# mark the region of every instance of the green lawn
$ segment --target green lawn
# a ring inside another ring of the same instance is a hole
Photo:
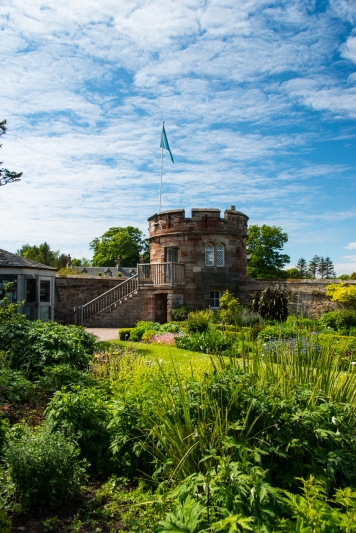
[[[111,340],[98,343],[104,348],[108,348],[116,345],[120,347],[131,347],[135,349],[147,358],[147,360],[158,361],[169,364],[173,363],[179,366],[194,365],[194,367],[199,367],[204,371],[204,367],[209,368],[211,364],[210,356],[205,354],[200,353],[165,345],[153,344],[138,343],[127,341]]]

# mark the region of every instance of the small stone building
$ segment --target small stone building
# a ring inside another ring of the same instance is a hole
[[[0,303],[5,295],[5,285],[10,282],[13,282],[13,287],[6,292],[11,302],[20,302],[24,301],[24,306],[19,309],[19,312],[25,314],[28,319],[32,320],[39,319],[43,321],[53,320],[54,314],[54,303],[55,281],[56,270],[53,268],[22,257],[4,250],[0,249]]]

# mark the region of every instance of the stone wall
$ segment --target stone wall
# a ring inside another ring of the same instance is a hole
[[[268,286],[277,286],[291,292],[290,311],[297,314],[311,317],[320,315],[321,313],[337,309],[341,307],[338,303],[330,301],[325,295],[326,287],[331,283],[339,283],[343,281],[339,280],[291,280],[257,280],[247,279],[239,281],[238,288],[238,296],[242,305],[247,305],[250,296],[255,292],[259,290],[263,290]],[[356,286],[356,281],[346,281],[351,284]]]
[[[90,301],[119,284],[126,280],[128,278],[114,278],[75,276],[61,277],[57,276],[55,282],[55,309],[63,313],[69,313],[73,312],[74,308],[84,304]]]

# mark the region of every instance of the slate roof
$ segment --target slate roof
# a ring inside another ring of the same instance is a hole
[[[43,269],[50,270],[55,270],[55,268],[33,261],[12,253],[6,251],[0,248],[0,268],[12,267],[23,268]]]
[[[136,267],[129,268],[131,267],[120,267],[119,269],[116,267],[81,267],[76,266],[71,267],[78,271],[78,273],[82,273],[87,274],[90,276],[98,276],[99,271],[103,277],[111,277],[116,278],[119,271],[121,272],[122,277],[127,278],[125,277],[129,277],[132,270],[134,275],[138,272]],[[113,275],[110,275],[110,271],[111,273]]]

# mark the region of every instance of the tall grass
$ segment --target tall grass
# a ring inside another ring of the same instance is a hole
[[[150,451],[160,466],[160,472],[165,478],[168,471],[170,481],[181,481],[191,474],[198,472],[208,472],[216,463],[216,457],[229,455],[232,449],[253,449],[259,415],[253,410],[254,398],[265,391],[270,395],[276,394],[279,398],[294,401],[297,387],[304,387],[308,392],[307,400],[308,410],[320,404],[321,395],[327,401],[343,403],[354,403],[356,388],[356,373],[351,366],[349,371],[342,371],[339,359],[331,346],[325,346],[316,351],[314,338],[310,337],[306,339],[299,338],[292,344],[282,340],[275,351],[266,351],[265,347],[256,342],[252,350],[243,348],[242,358],[217,356],[211,356],[213,372],[206,374],[205,380],[195,377],[193,368],[190,379],[179,374],[173,365],[173,374],[167,375],[164,368],[160,367],[161,376],[159,393],[152,395],[155,417],[146,419],[146,423],[152,437]],[[220,375],[222,381],[231,368],[246,375],[251,392],[250,406],[246,406],[239,397],[241,393],[241,379],[235,390],[230,388],[226,397],[212,394],[213,375]],[[235,415],[231,416],[233,410]]]
[[[242,360],[235,357],[228,358],[219,356],[212,359],[215,370],[222,369],[226,370],[230,366],[242,366],[245,371],[254,374],[258,380],[260,386],[273,380],[281,386],[286,398],[290,396],[292,383],[312,388],[314,393],[310,399],[311,404],[315,401],[316,393],[321,392],[333,401],[350,402],[355,401],[356,389],[356,370],[352,364],[347,371],[343,370],[343,362],[342,357],[334,347],[332,343],[318,345],[318,337],[310,334],[299,336],[292,342],[282,338],[278,339],[277,346],[274,350],[266,350],[266,345],[262,345],[258,342],[254,343],[251,351],[242,342]]]

